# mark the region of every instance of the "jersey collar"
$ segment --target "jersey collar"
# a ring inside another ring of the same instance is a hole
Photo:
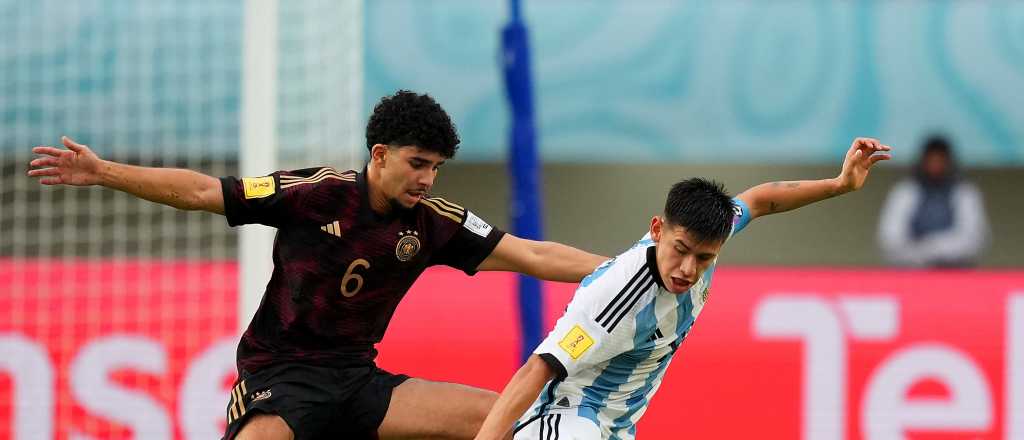
[[[656,245],[652,245],[647,248],[647,259],[646,263],[648,268],[651,273],[654,280],[659,287],[664,290],[667,290],[660,275],[657,264],[656,259]]]

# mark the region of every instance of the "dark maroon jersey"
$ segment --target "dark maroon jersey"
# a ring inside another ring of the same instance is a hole
[[[399,209],[384,218],[370,209],[365,174],[328,168],[312,168],[293,171],[280,171],[264,177],[248,178],[222,177],[225,214],[230,226],[258,223],[278,228],[273,251],[274,269],[258,310],[240,341],[237,354],[238,367],[250,372],[271,364],[296,361],[327,365],[345,365],[370,361],[376,356],[374,345],[380,341],[397,306],[415,280],[430,265],[448,265],[470,274],[492,251],[504,234],[461,206],[438,197],[426,197],[410,210]]]

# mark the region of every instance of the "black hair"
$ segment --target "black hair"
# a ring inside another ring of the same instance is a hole
[[[948,138],[940,134],[934,134],[926,138],[921,148],[920,156],[912,174],[921,183],[933,187],[937,185],[947,185],[959,180],[959,172],[952,143]],[[927,157],[934,154],[942,156],[946,159],[947,165],[946,173],[942,176],[930,176],[925,170],[925,161]]]
[[[702,178],[691,178],[679,182],[673,185],[670,190],[665,204],[664,215],[667,222],[672,225],[685,227],[694,238],[702,242],[713,242],[724,241],[730,234],[735,213],[733,200],[725,191],[724,186],[720,183]]]
[[[921,154],[921,159],[930,154],[936,153],[945,155],[947,157],[952,161],[953,157],[953,150],[950,141],[945,137],[941,135],[933,135],[928,137],[923,144]]]
[[[393,95],[383,97],[374,108],[366,127],[366,137],[368,151],[377,143],[392,146],[416,146],[423,149],[439,153],[446,158],[454,158],[460,139],[452,120],[442,107],[428,94],[419,94],[406,90],[400,90]]]

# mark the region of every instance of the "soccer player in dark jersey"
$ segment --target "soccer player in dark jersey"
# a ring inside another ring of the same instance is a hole
[[[64,137],[64,149],[40,145],[32,150],[41,156],[31,162],[30,176],[41,177],[40,184],[102,185],[180,209],[206,211],[224,215],[230,225],[258,223],[278,228],[273,252],[274,270],[256,314],[241,339],[237,352],[238,380],[233,386],[227,412],[226,439],[472,438],[498,395],[493,392],[456,384],[432,382],[383,371],[375,366],[375,344],[380,341],[398,303],[419,275],[430,265],[449,265],[471,275],[480,270],[516,271],[547,280],[578,282],[606,259],[557,243],[526,240],[498,230],[462,206],[429,193],[440,166],[454,156],[460,140],[448,115],[430,96],[403,91],[380,100],[369,120],[366,132],[369,163],[361,172],[340,171],[327,167],[277,172],[262,177],[218,179],[189,170],[139,167],[101,160],[87,147]]]

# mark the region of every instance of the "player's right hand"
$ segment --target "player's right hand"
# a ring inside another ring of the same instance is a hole
[[[883,144],[875,138],[856,138],[853,142],[844,161],[841,172],[837,179],[840,190],[842,193],[859,190],[864,185],[870,170],[877,162],[891,159],[891,147]]]
[[[100,173],[103,161],[86,146],[77,143],[66,136],[62,136],[62,143],[68,149],[62,149],[49,146],[35,146],[32,151],[40,156],[30,162],[30,169],[26,175],[33,177],[40,177],[39,182],[45,185],[55,185],[59,184],[81,186],[92,185],[100,183]]]

